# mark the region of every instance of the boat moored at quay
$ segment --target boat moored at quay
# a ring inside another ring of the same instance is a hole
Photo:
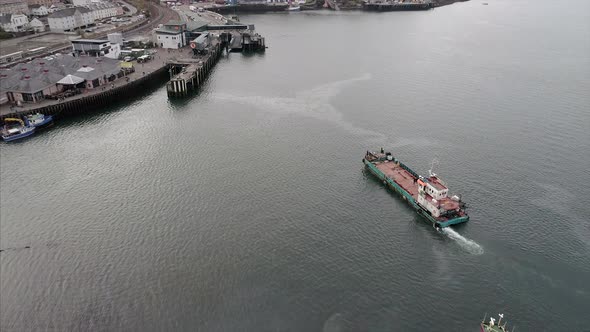
[[[1,131],[2,138],[5,142],[9,142],[14,141],[25,138],[34,134],[35,130],[35,126],[27,125],[21,119],[15,118],[4,118],[4,125]],[[12,124],[16,122],[16,125]]]
[[[53,123],[53,117],[50,115],[45,115],[40,113],[36,113],[34,114],[26,115],[23,117],[26,125],[29,126],[33,126],[37,128],[44,128],[52,125]]]
[[[449,190],[439,177],[430,170],[428,177],[421,176],[401,162],[390,153],[381,149],[380,153],[367,151],[364,158],[362,160],[368,170],[378,178],[391,189],[401,195],[416,212],[424,217],[436,228],[442,228],[457,224],[463,223],[468,221],[469,217],[465,210],[467,206],[462,201],[460,196],[454,195],[450,197],[448,195]]]

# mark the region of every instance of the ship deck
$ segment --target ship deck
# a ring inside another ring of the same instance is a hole
[[[418,196],[418,187],[416,183],[416,178],[406,170],[401,167],[395,163],[390,161],[385,162],[374,162],[375,167],[376,167],[388,177],[395,181],[399,186],[407,192],[416,200]]]

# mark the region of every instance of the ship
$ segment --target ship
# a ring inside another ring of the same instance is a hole
[[[392,154],[381,149],[379,153],[367,151],[364,158],[362,160],[368,170],[392,190],[397,193],[420,215],[430,222],[434,227],[438,229],[467,222],[470,218],[466,212],[466,204],[462,201],[461,196],[457,195],[449,196],[449,189],[445,184],[436,174],[429,170],[429,177],[421,176],[396,158]]]
[[[422,10],[426,10],[430,9],[434,7],[431,1],[425,0],[397,0],[391,1],[387,0],[381,1],[377,0],[365,0],[362,4],[362,9],[369,11],[405,11]]]
[[[7,142],[13,141],[27,137],[33,135],[35,131],[35,126],[26,125],[21,119],[13,118],[5,118],[4,121],[5,125],[2,129],[2,133],[1,135],[3,140]],[[13,122],[19,123],[17,125],[8,125]]]
[[[37,114],[33,114],[24,116],[24,120],[26,125],[29,126],[33,126],[37,128],[42,128],[50,126],[53,124],[53,117],[50,115],[46,115],[39,113],[35,113]]]
[[[507,332],[506,326],[506,322],[504,322],[504,325],[501,325],[503,317],[505,316],[503,314],[499,314],[498,324],[495,323],[496,319],[494,317],[490,317],[488,322],[486,322],[486,315],[480,324],[480,332]],[[514,331],[514,326],[513,329]]]

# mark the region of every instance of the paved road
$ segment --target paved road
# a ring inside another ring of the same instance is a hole
[[[169,8],[160,5],[150,4],[157,12],[156,17],[152,16],[149,23],[145,25],[128,31],[124,33],[124,36],[129,39],[130,38],[144,35],[148,33],[160,24],[163,24],[171,20],[179,20],[180,18],[179,14],[173,10]],[[155,10],[151,9],[152,13]]]
[[[205,21],[209,22],[211,24],[222,25],[227,23],[227,19],[220,14],[210,11],[206,10],[202,12],[193,12],[190,10],[188,5],[184,5],[180,6],[176,6],[176,11],[184,21],[189,21],[192,19],[198,20]]]

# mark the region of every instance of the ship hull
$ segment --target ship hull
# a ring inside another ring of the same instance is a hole
[[[388,177],[372,163],[364,158],[363,162],[368,170],[381,181],[391,190],[400,195],[418,214],[422,216],[432,225],[437,228],[443,228],[469,221],[469,216],[465,216],[457,217],[445,220],[438,220],[431,215],[428,211],[421,207],[410,193],[399,185],[392,179]],[[416,174],[416,173],[404,165],[411,173]]]

